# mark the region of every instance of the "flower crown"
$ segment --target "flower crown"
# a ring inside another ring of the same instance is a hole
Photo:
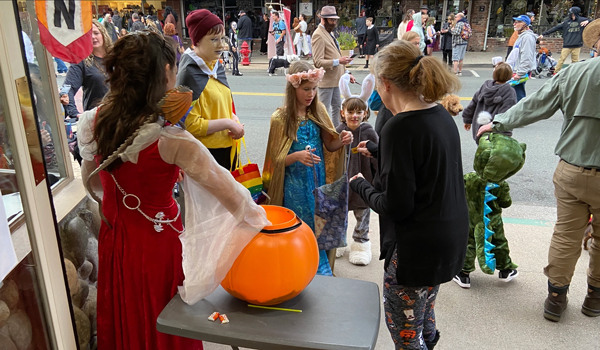
[[[303,80],[307,80],[311,82],[320,82],[323,78],[325,71],[322,67],[317,69],[311,69],[307,71],[303,72],[299,72],[294,74],[286,74],[286,79],[294,88],[298,88],[301,84]]]

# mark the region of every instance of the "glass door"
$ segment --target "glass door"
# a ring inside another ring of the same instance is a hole
[[[53,105],[45,100],[53,96],[47,83],[33,81],[30,73],[32,68],[25,65],[24,38],[16,1],[0,1],[0,189],[2,200],[0,207],[0,306],[0,349],[77,349],[71,305],[68,294],[63,261],[59,250],[56,223],[50,198],[51,184],[56,184],[67,175],[57,134],[61,128],[54,121],[40,117]],[[49,69],[48,56],[38,55],[39,51],[34,54],[33,64],[42,72]],[[46,146],[55,142],[53,157],[47,157]]]

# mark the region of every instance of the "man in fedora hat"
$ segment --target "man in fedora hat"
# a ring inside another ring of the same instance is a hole
[[[320,12],[321,22],[314,32],[312,38],[313,61],[316,68],[325,68],[325,74],[323,79],[319,84],[319,98],[326,107],[329,114],[336,128],[340,123],[340,110],[342,102],[339,87],[339,83],[341,76],[346,72],[345,65],[353,60],[349,57],[342,57],[339,45],[332,32],[337,25],[338,18],[335,6],[324,6]],[[351,75],[351,83],[356,82]]]

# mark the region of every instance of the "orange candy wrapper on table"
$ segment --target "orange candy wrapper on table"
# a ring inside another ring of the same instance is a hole
[[[213,321],[213,322],[217,320],[218,318],[219,320],[220,314],[217,312],[213,312],[208,318],[208,320]]]

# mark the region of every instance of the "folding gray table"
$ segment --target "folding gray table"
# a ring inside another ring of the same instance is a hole
[[[378,286],[371,282],[331,277],[315,276],[312,283],[298,296],[275,307],[303,310],[301,313],[250,308],[246,302],[234,298],[220,287],[209,296],[192,306],[185,304],[177,294],[158,316],[157,327],[158,332],[216,343],[232,345],[233,350],[242,347],[264,350],[305,350],[310,349],[333,350],[367,350],[374,349],[378,335],[380,320],[380,295]],[[219,321],[211,322],[206,318],[215,311],[226,314],[230,322],[222,325]]]

